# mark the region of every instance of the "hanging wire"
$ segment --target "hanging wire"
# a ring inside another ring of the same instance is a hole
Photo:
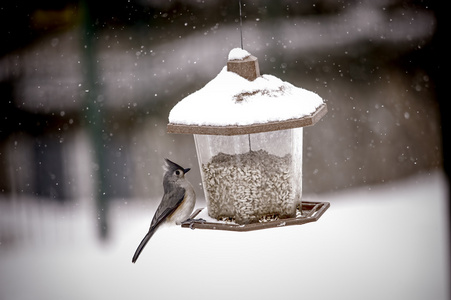
[[[239,8],[240,26],[240,35],[241,45],[241,49],[245,49],[243,47],[243,41],[242,24],[242,9],[241,0],[239,0]],[[252,152],[251,142],[251,138],[249,133],[248,135],[249,151]]]
[[[240,29],[241,45],[241,49],[243,49],[243,41],[242,26],[242,11],[241,0],[239,0],[239,8],[240,24]]]

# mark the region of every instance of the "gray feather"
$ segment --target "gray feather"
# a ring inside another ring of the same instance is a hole
[[[185,194],[185,189],[181,187],[173,185],[172,189],[168,188],[168,192],[164,194],[163,198],[159,206],[156,211],[151,223],[149,231],[153,226],[159,223],[170,215],[180,205],[184,198]]]
[[[178,169],[183,170],[183,169],[184,168],[179,165],[166,158],[165,159],[165,170],[170,173]]]
[[[172,214],[182,202],[185,196],[185,189],[181,187],[174,184],[174,182],[167,180],[166,176],[171,176],[169,175],[173,172],[168,170],[165,175],[165,180],[164,178],[163,184],[165,192],[163,197],[155,213],[153,218],[148,232],[145,236],[136,250],[131,262],[135,263],[147,243],[153,235],[158,227],[162,224],[164,220]]]

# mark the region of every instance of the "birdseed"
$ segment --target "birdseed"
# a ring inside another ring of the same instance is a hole
[[[232,154],[218,153],[208,163],[202,164],[208,211],[210,217],[220,220],[225,219],[232,220],[239,224],[244,224],[258,222],[264,222],[280,218],[296,216],[296,207],[299,203],[295,201],[295,195],[291,167],[291,154],[280,157],[263,150],[259,150],[240,154]]]

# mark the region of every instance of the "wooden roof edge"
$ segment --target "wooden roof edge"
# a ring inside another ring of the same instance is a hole
[[[193,134],[216,135],[228,135],[226,136],[249,134],[281,130],[302,127],[311,126],[317,123],[327,112],[327,105],[324,103],[317,108],[315,112],[310,115],[301,118],[270,122],[247,125],[212,126],[210,125],[190,125],[169,123],[167,126],[167,132],[177,134]]]

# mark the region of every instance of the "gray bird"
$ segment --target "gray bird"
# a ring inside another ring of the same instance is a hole
[[[193,187],[185,177],[185,174],[191,169],[189,168],[184,169],[179,165],[165,158],[165,169],[166,171],[163,180],[164,195],[159,205],[151,222],[149,230],[137,248],[131,262],[135,263],[146,244],[161,224],[166,221],[173,222],[179,225],[184,221],[188,219],[193,210],[195,205],[196,197]]]

